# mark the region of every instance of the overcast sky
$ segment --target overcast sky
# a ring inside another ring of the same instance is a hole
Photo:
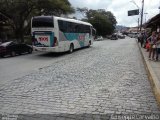
[[[138,19],[139,15],[135,16],[127,16],[127,12],[128,10],[132,10],[137,9],[137,7],[138,5],[141,9],[142,4],[142,0],[69,0],[73,7],[86,7],[90,9],[104,9],[108,11],[111,11],[114,15],[115,16],[118,23],[118,25],[122,25],[130,27],[137,26],[138,24]],[[149,19],[159,13],[159,9],[158,8],[160,5],[160,0],[144,0],[144,13],[148,13],[146,14],[144,14],[144,20],[143,22],[147,21]],[[79,15],[75,17],[82,17],[82,15]],[[137,6],[135,5],[136,3],[137,5]]]

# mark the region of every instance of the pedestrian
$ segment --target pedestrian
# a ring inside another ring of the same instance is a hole
[[[146,44],[145,49],[146,47],[146,52],[149,52],[150,46],[150,44],[148,40],[146,40]]]
[[[141,33],[139,33],[138,36],[138,44],[140,41]]]
[[[141,33],[140,41],[141,47],[143,47],[144,41],[144,33]]]
[[[143,37],[144,41],[143,48],[146,48],[147,40],[147,34],[148,33],[144,32]]]
[[[148,39],[150,45],[149,52],[149,60],[151,60],[151,56],[152,56],[152,60],[156,60],[154,59],[155,55],[156,47],[157,36],[156,38],[156,33],[157,32],[153,31],[152,34]]]
[[[160,32],[157,37],[156,48],[156,61],[158,61],[160,52]]]

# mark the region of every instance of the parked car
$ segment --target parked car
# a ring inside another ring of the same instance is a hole
[[[20,42],[20,44],[12,42],[14,41],[9,41],[9,42],[2,43],[0,46],[0,57],[3,57],[7,55],[14,56],[17,54],[19,54],[19,55],[23,53],[32,53],[33,50],[32,47],[26,44],[22,44]]]
[[[96,40],[96,41],[100,41],[104,39],[103,38],[102,36],[98,36]]]
[[[119,33],[118,38],[123,39],[125,39],[125,35],[120,34]]]
[[[118,40],[118,35],[116,34],[112,34],[111,38],[109,39],[114,40]]]

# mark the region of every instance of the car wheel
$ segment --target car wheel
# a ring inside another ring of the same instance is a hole
[[[70,46],[69,53],[72,53],[74,50],[74,45],[72,43]]]
[[[28,52],[30,55],[32,53],[32,49],[29,49]]]
[[[3,56],[5,55],[0,55],[1,58],[5,57]]]
[[[11,55],[13,58],[16,54],[15,51],[11,51]]]

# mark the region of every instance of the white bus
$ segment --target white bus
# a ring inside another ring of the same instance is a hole
[[[32,41],[34,48],[38,50],[38,51],[55,52],[62,52],[69,51],[70,53],[73,52],[74,49],[76,49],[88,46],[88,47],[93,44],[93,36],[92,31],[94,31],[94,30],[91,24],[86,22],[79,21],[79,20],[63,18],[62,17],[50,16],[35,16],[37,17],[32,17],[31,22],[31,27]]]

